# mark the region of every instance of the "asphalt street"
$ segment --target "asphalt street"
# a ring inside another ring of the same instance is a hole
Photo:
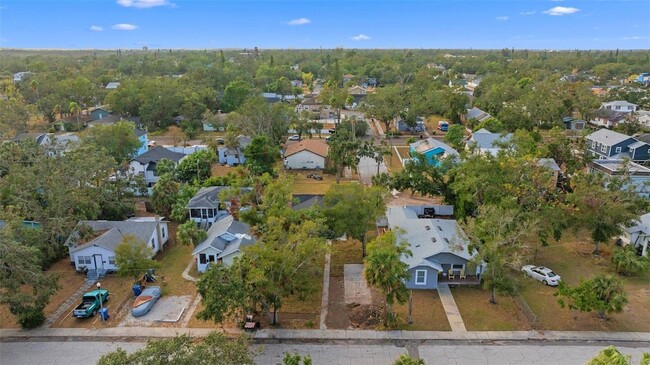
[[[417,355],[424,359],[427,365],[439,364],[452,365],[488,365],[492,364],[507,365],[523,364],[530,365],[569,365],[584,364],[598,353],[604,345],[548,345],[541,343],[528,345],[517,344],[485,345],[446,345],[424,344],[400,347],[394,345],[334,344],[275,344],[253,345],[253,351],[257,352],[256,363],[263,365],[281,364],[285,352],[310,355],[315,365],[325,364],[370,365],[391,364],[402,352]],[[0,342],[0,365],[49,364],[57,365],[94,364],[102,354],[112,351],[120,347],[129,352],[145,346],[140,342],[78,342],[74,341],[56,342]],[[643,351],[650,352],[650,348],[635,348],[620,346],[619,351],[632,356],[632,364],[639,364]]]

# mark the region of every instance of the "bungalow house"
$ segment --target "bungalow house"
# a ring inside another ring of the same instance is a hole
[[[637,220],[633,226],[625,228],[625,232],[620,238],[623,244],[626,245],[630,244],[643,256],[649,256],[650,240],[650,213],[648,213],[643,215]]]
[[[99,120],[100,120],[111,115],[110,111],[104,108],[100,107],[98,107],[90,111],[90,117],[92,121]]]
[[[289,145],[286,149],[284,155],[284,167],[287,169],[324,169],[328,152],[328,148],[327,143],[321,140],[307,139]]]
[[[295,79],[290,81],[291,87],[297,88],[301,88],[303,84],[302,80],[299,80]]]
[[[489,119],[493,117],[488,113],[478,108],[474,107],[473,108],[467,109],[467,113],[463,116],[463,121],[466,122],[471,119],[476,119],[479,123]]]
[[[610,128],[616,127],[620,123],[624,123],[626,115],[625,113],[608,109],[597,109],[593,111],[593,115],[589,123],[594,125],[599,126]]]
[[[214,120],[206,120],[202,121],[203,131],[217,131],[224,132],[226,129],[226,119],[227,113],[223,113],[219,110],[215,115]]]
[[[348,93],[353,99],[353,103],[359,104],[362,100],[363,101],[368,93],[367,89],[361,86],[357,85],[348,88]]]
[[[242,249],[255,243],[255,239],[251,234],[250,226],[242,222],[235,220],[231,214],[214,223],[207,232],[207,237],[204,241],[197,245],[192,254],[197,259],[197,270],[202,273],[206,271],[212,263],[221,263],[225,265],[231,265],[234,258],[240,255]]]
[[[106,90],[113,90],[119,88],[121,84],[120,82],[109,82],[105,87]]]
[[[178,164],[185,154],[173,152],[163,147],[158,146],[132,159],[129,163],[129,173],[134,175],[139,174],[143,176],[147,187],[151,187],[156,183],[159,178],[156,174],[156,166],[157,162],[164,158],[170,160],[176,164]]]
[[[637,112],[635,116],[636,120],[642,127],[647,129],[650,128],[650,111],[644,110],[637,110]]]
[[[386,212],[386,216],[378,222],[378,229],[400,230],[397,239],[406,241],[413,256],[402,256],[401,260],[408,265],[408,271],[411,277],[405,282],[407,289],[437,289],[440,283],[469,284],[479,284],[483,266],[475,264],[469,261],[476,255],[469,249],[470,242],[456,221],[450,218],[453,214],[453,206],[402,206],[398,207],[389,207]]]
[[[413,127],[408,126],[406,122],[400,118],[394,120],[394,125],[397,130],[401,132],[406,132],[406,131],[414,133],[422,133],[426,130],[424,119],[421,117],[417,117],[416,121],[416,125]]]
[[[219,193],[223,190],[230,188],[226,186],[212,186],[202,188],[190,199],[186,207],[188,209],[189,219],[195,222],[199,228],[206,230],[212,226],[216,221],[228,214],[225,205],[219,202]]]
[[[633,113],[638,109],[638,105],[622,100],[615,100],[617,101],[605,102],[602,103],[600,108],[619,112],[624,113]]]
[[[597,173],[604,174],[608,179],[617,178],[623,178],[628,179],[624,187],[625,189],[629,189],[635,192],[641,197],[650,198],[650,168],[638,164],[627,160],[618,160],[608,159],[606,160],[594,160],[588,163],[588,169],[589,173]]]
[[[586,139],[587,155],[599,159],[620,159],[627,158],[636,162],[642,162],[650,160],[650,145],[647,143],[630,136],[606,129],[601,129],[585,137]]]
[[[150,257],[158,253],[167,242],[169,238],[168,222],[163,220],[159,217],[137,217],[122,221],[79,221],[72,233],[68,238],[65,243],[69,250],[70,260],[78,272],[86,270],[93,271],[100,275],[108,271],[114,271],[118,269],[115,262],[115,249],[122,241],[125,235],[133,235],[139,240],[151,248]]]
[[[304,98],[300,104],[296,105],[295,109],[296,113],[299,113],[306,110],[306,111],[315,113],[319,112],[321,108],[321,104],[318,102],[314,96],[309,96]]]
[[[417,153],[423,155],[429,165],[436,167],[440,166],[442,160],[449,157],[454,159],[458,159],[459,153],[454,149],[445,143],[430,137],[424,140],[421,140],[410,144],[410,151],[412,158]]]
[[[89,127],[102,126],[111,126],[122,120],[122,117],[117,115],[107,115],[97,119],[95,119],[87,123],[88,128]]]
[[[343,77],[343,83],[346,84],[353,80],[355,77],[355,75],[351,74],[344,74]]]
[[[501,144],[508,143],[512,137],[511,133],[506,134],[492,133],[484,128],[472,133],[470,137],[466,142],[466,148],[480,154],[491,154],[495,157],[501,149]]]
[[[252,141],[250,137],[240,135],[237,137],[238,145],[239,146],[230,148],[223,146],[218,147],[217,152],[218,156],[218,160],[220,164],[226,164],[230,166],[236,166],[241,165],[245,163],[245,158],[243,154],[243,151]]]
[[[57,134],[48,134],[49,138],[42,144],[46,152],[50,157],[61,156],[77,147],[80,143],[80,139],[78,135],[74,133],[68,132],[69,133]]]

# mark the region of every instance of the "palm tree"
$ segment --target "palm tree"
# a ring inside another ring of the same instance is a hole
[[[611,275],[600,275],[592,279],[592,287],[591,289],[598,300],[600,300],[602,305],[598,308],[598,312],[597,316],[603,320],[605,317],[605,313],[620,313],[624,308],[625,304],[627,304],[627,296],[622,282],[613,276]]]
[[[62,119],[62,110],[63,112],[61,105],[58,104],[54,106],[53,111],[55,114],[59,114],[59,118]]]
[[[649,268],[650,261],[647,257],[639,256],[632,245],[630,245],[616,250],[612,256],[612,263],[619,274],[630,275],[645,272]]]
[[[80,123],[80,118],[81,108],[77,102],[71,101],[69,104],[69,109],[71,114],[77,114],[77,123]]]
[[[408,298],[408,291],[404,283],[410,276],[407,270],[409,265],[401,261],[400,255],[411,255],[407,248],[405,242],[396,243],[396,237],[395,232],[390,231],[370,242],[368,246],[368,254],[364,260],[365,268],[365,276],[367,281],[370,285],[378,288],[385,296],[384,323],[387,327],[395,320],[394,316],[392,306],[396,301],[400,303],[405,303]]]

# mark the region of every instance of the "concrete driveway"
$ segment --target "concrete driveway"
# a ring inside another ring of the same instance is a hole
[[[130,312],[126,316],[119,326],[150,326],[162,322],[173,322],[177,320],[181,314],[188,310],[193,296],[163,296],[155,303],[150,312],[143,316],[139,317],[133,317]]]
[[[372,303],[371,291],[370,290],[363,274],[363,264],[344,264],[344,296],[346,304],[356,303],[362,305],[368,305]]]

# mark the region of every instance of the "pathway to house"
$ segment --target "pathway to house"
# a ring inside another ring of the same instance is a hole
[[[322,298],[320,316],[320,329],[327,329],[326,319],[328,312],[329,295],[330,271],[331,252],[328,252],[325,257],[325,261],[324,268],[323,277]],[[327,243],[331,249],[331,240],[328,240]]]
[[[198,279],[194,277],[189,275],[189,271],[190,271],[194,263],[195,258],[193,257],[192,257],[184,271],[183,270],[182,276],[184,279],[192,282],[196,282]]]
[[[449,323],[451,327],[452,332],[465,332],[466,329],[458,308],[453,297],[448,284],[442,284],[438,283],[438,292]]]
[[[69,309],[72,304],[80,300],[80,299],[86,291],[92,287],[96,280],[88,280],[88,279],[83,282],[82,286],[65,301],[46,319],[42,326],[44,328],[49,328],[56,320],[60,318],[63,313]]]

